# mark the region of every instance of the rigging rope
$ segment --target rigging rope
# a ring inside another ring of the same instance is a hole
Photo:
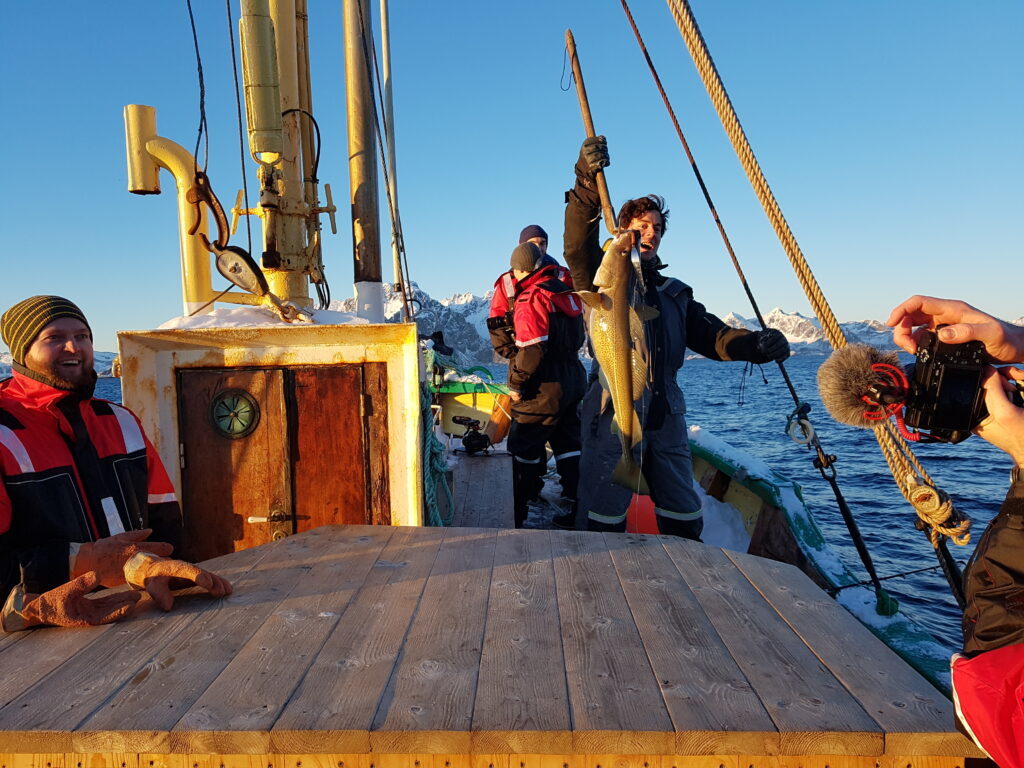
[[[808,265],[757,162],[695,20],[687,0],[666,0],[693,61],[744,170],[778,237],[831,346],[837,350],[847,345],[847,340]],[[959,544],[966,544],[970,538],[969,530],[970,520],[952,505],[927,474],[893,424],[887,421],[873,430],[901,494],[914,506],[919,519],[931,529],[929,536],[941,559],[945,536]],[[932,497],[946,500],[933,510]],[[950,580],[955,594],[958,589]]]

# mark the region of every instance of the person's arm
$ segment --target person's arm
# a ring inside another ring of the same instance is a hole
[[[993,362],[1010,363],[1024,362],[1024,327],[1011,325],[962,301],[938,298],[915,294],[893,309],[887,321],[887,325],[894,328],[893,338],[895,343],[907,352],[915,354],[917,346],[917,339],[923,326],[934,328],[939,325],[948,326],[938,331],[939,340],[948,343],[961,343],[974,340],[982,341]]]
[[[492,297],[487,326],[492,347],[497,354],[506,359],[511,359],[516,353],[515,341],[510,319],[508,317],[509,301],[503,286],[503,279],[499,278],[495,285]]]
[[[606,143],[603,136],[585,140],[575,167],[576,182],[573,188],[566,193],[566,204],[564,228],[564,260],[571,274],[573,287],[577,290],[594,290],[593,279],[600,264],[602,256],[599,240],[599,230],[601,219],[601,202],[594,177],[596,172],[609,164]]]
[[[5,596],[20,583],[25,592],[37,594],[45,592],[70,580],[70,564],[71,546],[67,541],[55,540],[36,541],[29,544],[16,537],[11,530],[13,523],[13,506],[4,483],[0,481],[0,594]]]
[[[718,317],[708,312],[702,304],[692,299],[687,304],[687,346],[692,350],[710,359],[722,361],[743,361],[761,364],[788,358],[790,351],[788,341],[780,331],[773,329],[758,331],[734,328],[727,325]]]
[[[1024,371],[1015,367],[990,370],[983,383],[985,390],[985,404],[989,414],[974,431],[979,436],[1009,455],[1017,468],[1024,468],[1024,409],[1013,404],[1008,394],[1019,387],[1012,382],[1024,382]]]
[[[508,383],[509,389],[520,396],[530,394],[528,385],[530,380],[539,368],[546,352],[550,320],[547,309],[543,305],[543,297],[538,291],[522,297],[517,301],[515,309],[516,353],[511,362]]]

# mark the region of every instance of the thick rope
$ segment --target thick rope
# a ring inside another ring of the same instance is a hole
[[[699,74],[741,164],[786,254],[831,346],[837,350],[847,345],[847,340],[810,269],[754,155],[698,27],[687,0],[666,0]],[[937,548],[942,536],[949,536],[959,545],[968,544],[970,519],[954,508],[947,495],[937,489],[905,441],[889,421],[874,428],[875,436],[901,493],[914,507],[920,519],[930,526],[930,539]],[[944,499],[938,506],[932,505],[933,499]]]
[[[452,492],[445,480],[445,475],[448,469],[445,454],[445,445],[434,435],[433,414],[431,407],[431,393],[427,383],[421,383],[421,423],[423,424],[422,441],[425,521],[428,526],[443,527],[450,526],[454,515],[454,504]],[[443,487],[447,502],[448,516],[442,517],[438,503],[436,489],[439,484]]]

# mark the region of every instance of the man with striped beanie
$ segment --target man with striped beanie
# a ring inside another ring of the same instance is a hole
[[[177,560],[165,560],[181,537],[182,519],[174,489],[160,460],[136,416],[121,405],[92,397],[96,379],[91,329],[82,311],[72,302],[59,296],[33,296],[14,305],[0,317],[0,334],[12,353],[12,377],[0,382],[0,601],[6,600],[0,618],[5,632],[43,624],[76,626],[114,621],[129,609],[135,598],[92,600],[84,596],[97,586],[111,587],[129,583],[148,593],[163,608],[170,609],[170,577],[183,577],[220,596],[230,593],[230,585],[218,576]]]

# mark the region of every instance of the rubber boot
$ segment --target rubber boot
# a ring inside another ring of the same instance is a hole
[[[560,501],[562,508],[566,511],[552,519],[552,524],[559,529],[568,530],[575,530],[576,526],[576,518],[578,506],[577,500],[563,497]]]
[[[560,479],[561,491],[561,495],[564,500],[571,500],[575,506],[575,501],[578,497],[578,488],[580,472],[580,455],[576,455],[556,460],[556,468]]]
[[[677,536],[699,542],[702,541],[700,537],[703,527],[703,518],[698,518],[694,520],[684,521],[657,515],[656,520],[660,534]]]
[[[538,477],[538,468],[540,464],[532,464],[521,461],[514,455],[513,460],[513,501],[514,523],[516,528],[522,528],[528,517],[528,504],[531,499],[536,498]]]

